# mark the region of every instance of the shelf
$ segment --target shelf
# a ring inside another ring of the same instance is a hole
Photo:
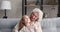
[[[32,4],[28,4],[30,5],[25,5],[23,6],[30,7],[36,7],[38,5]]]

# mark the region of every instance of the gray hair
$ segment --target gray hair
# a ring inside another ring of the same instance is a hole
[[[38,12],[39,14],[39,20],[37,21],[41,21],[43,17],[43,12],[38,8],[34,8],[32,12]]]

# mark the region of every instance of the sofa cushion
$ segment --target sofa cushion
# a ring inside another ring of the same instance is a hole
[[[56,22],[57,27],[60,27],[60,19],[57,19]]]
[[[7,28],[3,28],[2,30],[1,28],[1,32],[12,32],[12,29]]]
[[[47,18],[49,19],[43,19],[41,22],[42,29],[43,28],[49,28],[56,27],[56,19],[52,18],[52,19]]]
[[[17,23],[18,21],[19,23],[20,19],[1,19],[0,22],[0,28],[13,28]]]
[[[57,32],[56,27],[52,28],[48,28],[41,30],[44,32]]]

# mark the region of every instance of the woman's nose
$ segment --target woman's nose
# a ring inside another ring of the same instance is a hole
[[[35,16],[32,17],[35,18]]]

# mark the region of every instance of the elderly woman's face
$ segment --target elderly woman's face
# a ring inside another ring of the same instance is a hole
[[[38,19],[39,15],[39,13],[37,12],[32,12],[31,16],[30,17],[31,21],[36,21]]]

